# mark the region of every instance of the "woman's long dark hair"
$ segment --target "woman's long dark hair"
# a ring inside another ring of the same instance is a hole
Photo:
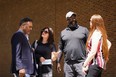
[[[38,42],[42,42],[43,40],[42,34],[45,29],[48,29],[48,33],[49,35],[48,40],[47,40],[49,44],[53,44],[54,43],[54,39],[53,32],[52,28],[46,27],[44,27],[41,31],[39,40],[38,41]]]

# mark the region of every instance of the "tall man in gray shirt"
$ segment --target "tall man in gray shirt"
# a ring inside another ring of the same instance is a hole
[[[86,57],[86,51],[85,46],[88,34],[88,29],[84,27],[78,25],[77,22],[76,17],[76,13],[75,13],[71,11],[69,11],[66,15],[67,23],[68,21],[68,26],[61,32],[59,46],[59,51],[58,49],[59,54],[57,62],[57,70],[60,71],[61,71],[60,62],[63,52],[64,54],[64,71],[65,77],[84,77],[84,75],[82,71],[82,64],[84,61]]]

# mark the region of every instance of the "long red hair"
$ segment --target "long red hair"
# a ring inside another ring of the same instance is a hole
[[[88,43],[93,33],[97,28],[102,34],[103,40],[102,38],[103,42],[102,47],[103,55],[105,60],[108,61],[109,51],[108,52],[107,38],[107,33],[104,25],[104,21],[102,17],[100,15],[96,14],[92,16],[91,19],[90,19],[92,24],[91,25],[90,31],[89,34],[86,45],[87,48],[88,44]]]

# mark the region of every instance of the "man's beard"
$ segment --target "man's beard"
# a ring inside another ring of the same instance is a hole
[[[77,23],[77,21],[72,21],[68,23],[70,24],[69,25],[75,26]]]

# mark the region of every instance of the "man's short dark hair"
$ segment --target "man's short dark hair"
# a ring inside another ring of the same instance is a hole
[[[23,23],[28,22],[33,22],[33,20],[31,18],[27,17],[23,18],[20,20],[19,26],[21,26]]]

